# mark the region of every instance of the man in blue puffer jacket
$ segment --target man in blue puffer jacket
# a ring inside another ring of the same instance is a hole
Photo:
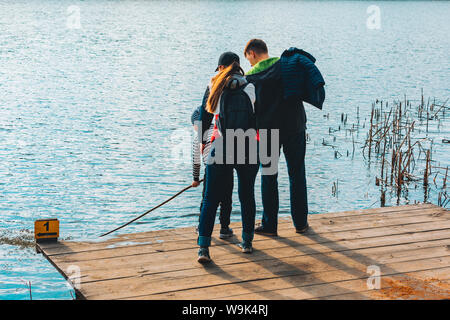
[[[258,129],[268,129],[268,138],[272,137],[270,130],[279,130],[279,146],[283,148],[287,164],[290,184],[291,215],[297,233],[305,233],[308,228],[307,218],[308,210],[305,168],[306,134],[306,115],[303,103],[305,101],[321,108],[325,97],[323,88],[324,82],[322,77],[314,64],[315,58],[303,50],[292,48],[285,51],[281,58],[269,57],[266,44],[261,39],[252,39],[247,44],[244,50],[245,57],[253,67],[246,75],[247,80],[255,85],[256,93],[256,100],[255,107]],[[279,203],[277,174],[264,174],[264,165],[262,165],[262,190],[263,214],[261,226],[255,228],[255,233],[277,236],[277,228]],[[280,154],[280,149],[271,151]],[[269,140],[267,147],[272,146]]]

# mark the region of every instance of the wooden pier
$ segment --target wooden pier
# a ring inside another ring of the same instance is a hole
[[[219,239],[216,225],[210,252],[214,262],[205,266],[198,264],[195,228],[182,228],[122,235],[103,242],[76,242],[68,241],[50,244],[37,244],[37,248],[48,260],[75,288],[78,299],[218,299],[222,300],[243,299],[450,299],[450,216],[448,210],[429,204],[403,206],[310,215],[309,219],[310,227],[308,232],[302,235],[296,233],[289,218],[280,219],[277,238],[255,235],[253,254],[242,254],[236,244],[240,239],[241,223],[233,223],[231,227],[237,236],[228,241]]]

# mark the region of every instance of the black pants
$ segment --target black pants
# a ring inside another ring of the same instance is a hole
[[[307,223],[308,207],[305,168],[306,134],[304,130],[282,137],[280,145],[283,149],[286,160],[289,178],[290,190],[291,215],[295,227],[299,229],[305,227]],[[262,180],[261,184],[263,209],[262,225],[267,231],[276,232],[277,230],[279,203],[278,184],[278,174],[266,175],[261,175]]]

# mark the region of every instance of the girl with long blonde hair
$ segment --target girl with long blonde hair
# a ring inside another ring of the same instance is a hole
[[[209,248],[218,205],[223,195],[230,187],[229,183],[236,169],[238,180],[238,191],[241,204],[241,211],[243,230],[240,246],[243,253],[251,253],[256,211],[254,192],[254,185],[259,166],[257,162],[251,163],[247,160],[243,163],[236,162],[234,158],[230,161],[231,150],[234,157],[237,149],[233,150],[228,149],[228,145],[224,142],[228,136],[228,130],[256,130],[256,120],[254,107],[255,99],[255,87],[246,81],[243,70],[240,66],[238,56],[232,53],[226,53],[235,58],[227,65],[221,65],[219,73],[212,78],[207,99],[204,99],[204,110],[201,116],[202,126],[208,127],[214,118],[216,131],[213,135],[213,140],[206,171],[206,188],[200,218],[198,244],[200,248],[198,254],[198,262],[203,263],[210,262]]]

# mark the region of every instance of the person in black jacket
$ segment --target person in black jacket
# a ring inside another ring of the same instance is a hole
[[[213,132],[211,145],[206,168],[206,188],[200,216],[198,238],[197,242],[199,246],[198,257],[198,263],[209,263],[211,259],[209,251],[217,208],[223,196],[230,188],[234,170],[236,170],[238,181],[238,192],[241,205],[242,227],[242,241],[239,245],[243,253],[249,253],[253,251],[252,244],[254,233],[256,206],[254,196],[254,185],[259,166],[257,159],[257,148],[244,148],[244,152],[233,142],[236,138],[234,134],[242,131],[250,133],[249,139],[244,138],[242,146],[256,145],[256,119],[254,110],[255,96],[255,89],[253,84],[248,83],[240,66],[238,56],[228,51],[224,56],[231,56],[233,62],[212,78],[210,88],[205,94],[200,112],[201,127],[199,131],[204,146],[208,135],[204,134],[205,128],[209,128],[213,120],[218,131]]]
[[[258,130],[267,129],[269,138],[276,136],[269,132],[278,129],[279,137],[279,148],[269,152],[276,152],[279,158],[281,146],[285,155],[289,177],[290,187],[291,215],[297,233],[304,233],[308,228],[307,216],[308,212],[307,192],[305,170],[305,164],[306,138],[305,134],[306,126],[306,115],[302,101],[296,97],[284,98],[284,91],[282,67],[280,59],[275,57],[269,57],[267,46],[261,39],[252,39],[247,44],[244,51],[245,56],[252,66],[251,70],[246,73],[246,80],[255,85],[256,93],[256,102],[255,106]],[[266,165],[262,165],[262,181],[261,185],[263,209],[262,225],[255,229],[255,233],[273,236],[277,236],[277,228],[279,204],[278,183],[277,178],[279,174],[265,171]],[[272,144],[268,142],[268,147]]]
[[[192,144],[193,179],[192,186],[196,187],[200,185],[200,175],[201,163],[203,163],[205,167],[205,172],[203,177],[204,183],[203,181],[202,199],[200,207],[200,212],[202,211],[203,199],[205,194],[207,181],[206,166],[210,149],[212,145],[211,142],[211,138],[214,131],[214,123],[212,123],[206,133],[208,140],[203,148],[203,153],[200,152],[200,143],[198,134],[195,134]],[[219,219],[221,226],[219,236],[220,239],[227,239],[233,237],[233,230],[229,227],[232,208],[233,175],[227,177],[231,180],[227,182],[228,189],[224,190],[223,197],[220,202],[220,212]],[[195,131],[198,131],[199,119],[200,110],[202,106],[197,107],[191,115],[191,120]],[[196,231],[198,234],[198,225]]]

